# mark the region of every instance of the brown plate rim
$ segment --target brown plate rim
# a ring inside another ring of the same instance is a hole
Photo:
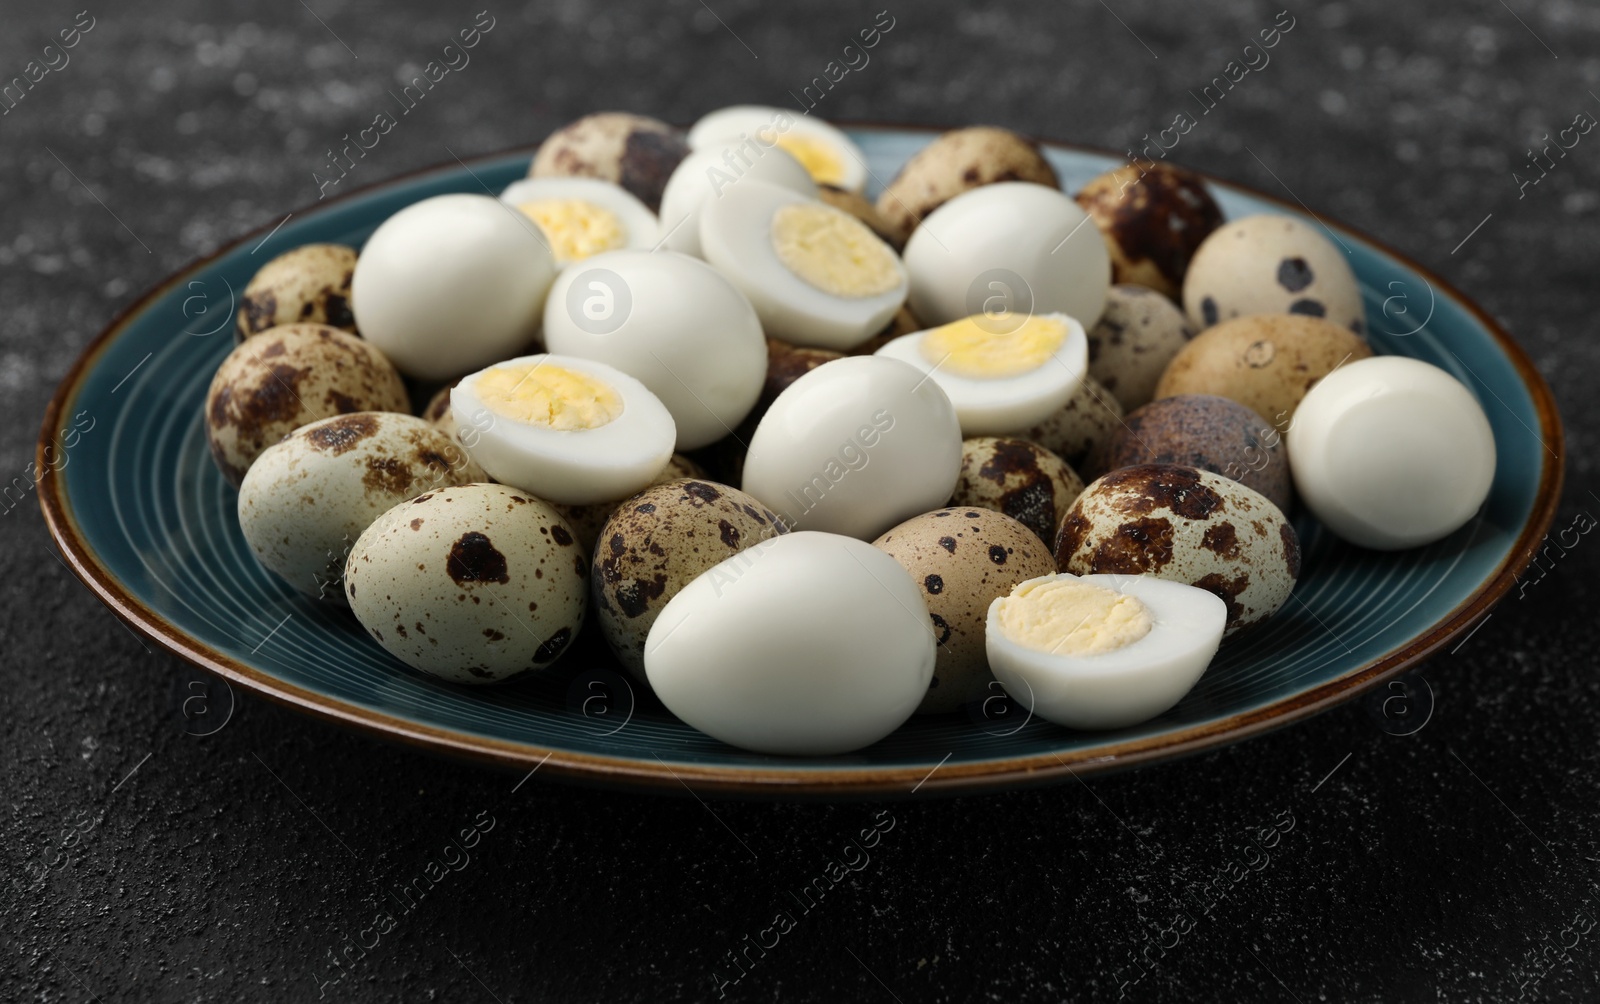
[[[1488,313],[1446,280],[1388,244],[1315,213],[1322,224],[1379,249],[1424,277],[1437,292],[1453,299],[1490,332],[1515,367],[1538,412],[1542,437],[1554,459],[1543,457],[1534,508],[1506,559],[1469,597],[1413,642],[1306,692],[1216,722],[1062,755],[1053,754],[933,768],[808,768],[802,773],[779,768],[718,767],[664,760],[657,767],[638,760],[568,752],[436,728],[367,709],[300,688],[196,641],[139,601],[98,560],[73,519],[60,478],[52,477],[44,452],[95,359],[148,304],[232,250],[272,232],[263,225],[184,267],[119,312],[76,359],[47,405],[36,451],[40,505],[49,531],[74,574],[131,629],[181,659],[285,706],[376,736],[507,769],[536,770],[555,779],[654,792],[740,796],[849,798],[871,796],[958,794],[1010,789],[1174,759],[1247,739],[1324,711],[1423,661],[1479,621],[1507,593],[1549,529],[1559,505],[1564,476],[1564,434],[1552,392],[1524,350]],[[320,208],[432,174],[521,153],[533,154],[534,147],[516,147],[454,162],[436,164],[366,185],[308,208]],[[1297,214],[1305,208],[1243,184],[1196,172],[1209,183],[1226,186]],[[936,135],[941,127],[842,120],[841,127]],[[1087,145],[1041,140],[1052,147],[1119,159],[1119,153]]]

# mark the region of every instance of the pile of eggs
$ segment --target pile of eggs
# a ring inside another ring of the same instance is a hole
[[[266,265],[244,291],[234,350],[218,368],[204,407],[210,450],[237,492],[241,530],[261,564],[309,597],[345,605],[375,641],[415,670],[459,684],[490,684],[555,665],[587,625],[675,716],[723,742],[772,754],[834,755],[876,742],[916,714],[949,713],[1004,692],[1038,716],[1074,729],[1123,728],[1167,711],[1197,682],[1218,650],[1283,608],[1301,572],[1301,546],[1287,515],[1297,504],[1354,547],[1415,548],[1459,529],[1485,501],[1496,466],[1492,434],[1475,396],[1442,369],[1369,349],[1359,287],[1343,253],[1314,227],[1280,214],[1226,220],[1201,178],[1171,164],[1125,164],[1068,196],[1034,144],[1001,128],[949,131],[916,154],[873,202],[862,152],[841,132],[815,118],[746,105],[710,114],[686,133],[638,115],[591,115],[553,134],[502,196],[441,194],[395,212],[359,250],[324,244],[294,249]]]

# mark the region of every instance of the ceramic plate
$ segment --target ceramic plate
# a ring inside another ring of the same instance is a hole
[[[1196,688],[1173,710],[1138,727],[1110,733],[1070,732],[997,700],[966,714],[915,718],[885,740],[849,756],[801,759],[746,753],[691,730],[623,678],[591,636],[550,670],[502,687],[468,689],[413,673],[382,650],[345,612],[306,600],[259,567],[239,533],[235,492],[211,464],[200,414],[212,372],[233,346],[231,304],[259,266],[278,253],[310,241],[361,245],[383,219],[412,202],[441,193],[497,191],[526,172],[530,150],[435,168],[296,212],[274,232],[265,229],[184,270],[135,303],[89,346],[53,398],[43,428],[38,466],[66,463],[38,486],[48,525],[78,576],[132,628],[182,658],[282,703],[374,734],[558,778],[681,792],[828,796],[997,789],[1176,757],[1280,727],[1348,699],[1443,647],[1482,618],[1528,560],[1555,513],[1562,477],[1562,432],[1550,393],[1524,352],[1480,310],[1438,278],[1369,238],[1266,195],[1215,180],[1210,184],[1229,218],[1266,211],[1308,218],[1344,246],[1362,286],[1375,350],[1411,356],[1442,366],[1477,394],[1493,427],[1500,460],[1490,496],[1479,517],[1445,540],[1417,550],[1384,554],[1344,546],[1303,513],[1294,521],[1305,549],[1304,574],[1290,602],[1268,625],[1224,649]],[[869,156],[875,192],[934,132],[859,127],[850,132]],[[1119,161],[1110,154],[1053,144],[1047,151],[1068,192]],[[43,451],[73,428],[69,450]]]

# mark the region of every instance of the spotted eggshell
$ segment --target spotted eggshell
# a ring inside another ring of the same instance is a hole
[[[1059,188],[1057,175],[1033,142],[1011,131],[997,127],[979,126],[947,131],[910,158],[877,199],[877,209],[894,226],[909,234],[920,222],[941,205],[960,194],[983,185],[1006,181],[1026,181]]]
[[[600,531],[591,569],[591,581],[598,623],[615,656],[641,681],[645,680],[643,652],[648,633],[662,609],[686,584],[716,564],[787,529],[773,512],[741,490],[707,480],[684,479],[648,488],[617,507]]]
[[[1228,609],[1227,634],[1261,623],[1288,600],[1300,572],[1301,554],[1298,538],[1280,510],[1259,493],[1219,474],[1176,465],[1151,464],[1125,468],[1105,475],[1088,486],[1063,521],[1054,552],[1058,570],[1080,575],[1104,573],[1148,574],[1206,589],[1223,599]]]
[[[957,507],[928,512],[899,524],[874,541],[874,545],[896,559],[922,589],[939,644],[933,678],[917,713],[938,713],[956,710],[966,703],[1000,695],[987,664],[985,641],[986,611],[993,600],[1010,592],[1018,583],[1056,571],[1050,550],[1030,529],[1010,517],[990,509]]]
[[[1223,221],[1222,211],[1205,187],[1203,180],[1192,172],[1165,162],[1128,163],[1089,181],[1075,198],[1096,223],[1105,238],[1112,261],[1114,282],[1138,284],[1175,299],[1179,295],[1188,266],[1198,247]]]
[[[977,506],[1003,513],[1026,526],[1048,545],[1054,544],[1058,524],[1085,486],[1077,473],[1058,456],[1031,440],[997,437],[975,437],[963,441],[961,469],[951,504],[955,506]]]
[[[456,683],[489,684],[554,663],[580,631],[587,604],[587,566],[570,526],[545,503],[502,485],[470,484],[432,491],[384,512],[356,541],[346,567],[345,592],[351,611],[382,647],[415,669]]]
[[[1149,403],[1125,416],[1124,424],[1091,459],[1085,476],[1095,477],[1112,470],[1144,464],[1178,464],[1222,474],[1257,491],[1287,513],[1292,500],[1291,475],[1281,435],[1259,415],[1237,402],[1211,395],[1178,395]]]
[[[643,202],[653,212],[658,212],[665,183],[690,150],[681,131],[656,119],[629,113],[606,112],[587,115],[554,132],[540,146],[530,166],[529,177],[583,177],[596,178],[618,184]]]
[[[564,517],[573,528],[586,553],[592,553],[595,545],[606,522],[624,500],[580,505],[549,503],[553,508]],[[680,454],[674,454],[650,485],[659,485],[682,479],[704,479],[707,473],[698,463]]]
[[[1175,356],[1155,388],[1156,399],[1183,394],[1211,394],[1239,402],[1268,421],[1280,433],[1286,432],[1299,402],[1316,382],[1343,363],[1372,356],[1372,351],[1362,337],[1319,318],[1279,314],[1264,314],[1234,319],[1200,333]]]
[[[1060,410],[1033,428],[1020,432],[1018,436],[1038,443],[1071,465],[1079,464],[1120,425],[1124,412],[1116,397],[1092,377],[1086,376],[1075,393]]]
[[[353,334],[358,332],[349,303],[350,288],[357,257],[355,249],[339,244],[310,244],[290,250],[272,259],[255,274],[241,295],[236,323],[236,339],[240,341],[274,327],[297,322],[325,324]]]
[[[1194,335],[1194,331],[1181,311],[1166,297],[1143,286],[1118,285],[1110,287],[1104,313],[1088,335],[1089,373],[1114,395],[1124,409],[1133,409],[1149,402],[1166,366]]]
[[[214,459],[226,478],[237,487],[249,467],[263,451],[300,426],[334,415],[365,411],[410,412],[409,396],[398,372],[376,348],[349,334],[321,324],[291,324],[268,330],[236,346],[219,367],[208,389],[205,413],[208,441]]]
[[[260,562],[299,590],[317,598],[343,601],[342,579],[347,555],[362,532],[386,510],[432,489],[486,480],[483,470],[449,436],[415,416],[383,412],[362,412],[325,419],[302,427],[267,450],[253,464],[241,484],[237,508],[242,534]]]
[[[1183,305],[1191,321],[1201,330],[1239,316],[1283,313],[1320,318],[1360,336],[1366,329],[1360,289],[1344,251],[1313,225],[1285,215],[1256,215],[1231,222],[1213,232],[1195,253],[1183,284]]]

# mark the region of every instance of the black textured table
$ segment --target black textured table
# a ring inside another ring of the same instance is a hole
[[[0,557],[0,784],[5,806],[0,901],[0,1000],[400,1001],[807,1000],[1492,1001],[1597,999],[1600,875],[1596,581],[1600,540],[1571,532],[1469,641],[1422,669],[1436,701],[1424,728],[1380,728],[1360,702],[1255,741],[1172,764],[1024,793],[917,802],[786,805],[623,795],[501,775],[337,730],[240,693],[227,727],[198,738],[181,702],[219,688],[134,639],[58,562],[32,497],[7,500]],[[186,262],[316,199],[328,148],[359,128],[478,11],[424,3],[150,3],[73,9],[7,0],[0,30],[0,81],[35,78],[0,97],[0,481],[25,471],[46,399],[80,350],[120,307]],[[1600,511],[1590,450],[1600,423],[1593,378],[1600,135],[1533,169],[1528,154],[1583,113],[1600,117],[1600,8],[1551,0],[1294,6],[1295,26],[1182,141],[1173,159],[1304,202],[1382,238],[1462,286],[1519,337],[1554,388],[1568,427],[1568,486],[1557,529]],[[493,31],[339,186],[346,189],[459,156],[528,143],[586,111],[620,107],[684,123],[731,101],[785,103],[883,9],[835,5],[792,12],[746,0],[615,5],[538,1],[488,9]],[[1122,150],[1165,128],[1278,11],[1256,3],[1067,0],[1046,5],[905,4],[888,10],[895,26],[817,109],[828,116],[929,124],[986,122]],[[881,834],[867,861],[804,912],[797,898],[867,826]],[[420,875],[443,876],[421,900],[395,893]],[[1191,890],[1216,876],[1227,897],[1198,901]]]

